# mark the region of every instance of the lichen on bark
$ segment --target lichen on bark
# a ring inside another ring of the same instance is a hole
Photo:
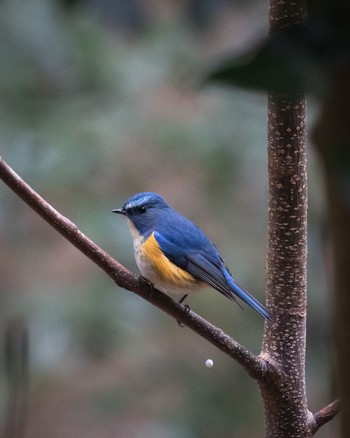
[[[301,96],[292,96],[270,93],[268,109],[268,148],[269,194],[268,219],[269,228],[266,279],[268,308],[273,309],[275,324],[266,324],[263,343],[263,353],[276,363],[286,377],[285,384],[272,396],[262,387],[264,402],[267,436],[276,437],[298,436],[302,437],[309,436],[309,413],[307,407],[305,380],[306,299],[307,218],[306,129],[305,99]]]

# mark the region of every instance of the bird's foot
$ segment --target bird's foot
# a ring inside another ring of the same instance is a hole
[[[188,315],[190,311],[190,309],[189,305],[185,304],[184,305],[184,311],[185,315]],[[184,327],[185,325],[181,322],[182,321],[176,320],[178,324],[180,327]],[[180,303],[184,300],[182,299],[178,302]],[[187,296],[186,294],[185,297]]]
[[[151,293],[153,292],[154,288],[154,286],[152,282],[145,277],[141,275],[140,277],[139,275],[139,279],[143,282],[147,284],[149,288]]]

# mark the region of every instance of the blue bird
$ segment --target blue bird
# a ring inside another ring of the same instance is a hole
[[[232,301],[236,301],[235,295],[271,322],[272,316],[260,302],[236,283],[218,250],[199,227],[177,212],[158,194],[150,192],[143,192],[134,195],[126,201],[121,209],[114,209],[113,212],[126,216],[133,240],[136,262],[143,276],[165,293],[174,292],[185,294],[180,301],[181,302],[185,299],[188,293],[206,285],[211,286]]]

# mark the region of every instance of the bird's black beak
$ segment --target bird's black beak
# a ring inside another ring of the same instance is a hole
[[[119,214],[126,215],[126,211],[123,209],[113,209],[112,212],[115,213]]]

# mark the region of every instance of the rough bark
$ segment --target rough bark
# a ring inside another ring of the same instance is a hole
[[[267,262],[267,297],[268,307],[274,310],[275,321],[274,325],[266,325],[263,343],[263,352],[273,359],[287,377],[285,387],[272,397],[262,390],[265,408],[266,432],[268,437],[310,437],[309,414],[307,407],[305,379],[306,301],[307,212],[306,145],[305,117],[305,102],[303,98],[292,99],[288,96],[271,94],[269,98],[268,156],[269,178],[269,212],[268,216],[269,232]]]
[[[312,435],[312,426],[313,418],[307,407],[305,376],[306,322],[306,271],[307,249],[307,183],[306,160],[306,102],[302,93],[297,95],[286,92],[285,94],[270,92],[268,100],[268,162],[269,180],[268,243],[266,282],[267,303],[275,316],[275,324],[265,326],[263,345],[263,355],[267,355],[275,362],[286,377],[285,383],[280,387],[278,392],[272,393],[265,386],[261,386],[265,412],[266,436],[275,438],[300,437],[308,437]],[[270,0],[270,30],[271,34],[283,31],[287,27],[303,23],[306,16],[305,2],[303,0],[289,1]]]

